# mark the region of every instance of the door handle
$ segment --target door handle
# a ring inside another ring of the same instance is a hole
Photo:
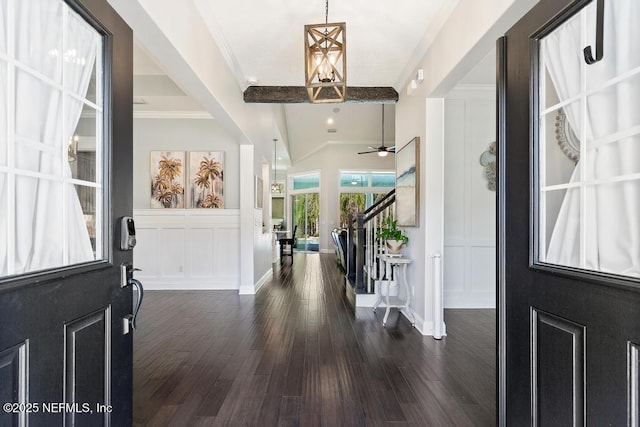
[[[139,280],[130,277],[128,283],[136,288],[138,295],[137,301],[133,312],[130,319],[130,324],[132,329],[135,330],[136,328],[136,322],[137,318],[141,305],[143,299],[144,291],[142,284]]]
[[[129,264],[121,264],[121,272],[122,280],[121,287],[124,288],[128,286],[133,286],[136,290],[138,295],[136,303],[132,314],[126,315],[123,319],[124,323],[123,325],[125,335],[131,330],[135,330],[137,317],[141,306],[144,294],[144,289],[142,283],[133,277],[133,272],[142,270],[133,267]]]

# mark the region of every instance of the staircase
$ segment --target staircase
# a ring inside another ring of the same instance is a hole
[[[395,217],[395,188],[362,213],[358,212],[354,218],[349,218],[349,226],[347,232],[347,259],[346,290],[349,301],[356,307],[372,307],[377,299],[376,290],[382,280],[386,280],[384,267],[377,257],[385,252],[384,242],[376,242],[375,238],[376,232],[382,226],[383,222],[388,216]],[[395,279],[391,277],[390,286],[394,286]]]

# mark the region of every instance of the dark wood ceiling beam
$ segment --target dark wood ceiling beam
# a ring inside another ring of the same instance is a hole
[[[245,103],[309,103],[309,99],[307,89],[303,86],[250,86],[244,92],[244,99]],[[394,103],[398,101],[398,92],[392,87],[347,87],[346,94],[345,103]]]

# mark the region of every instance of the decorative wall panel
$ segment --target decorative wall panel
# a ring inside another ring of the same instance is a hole
[[[495,233],[495,192],[489,190],[479,159],[482,153],[495,138],[495,89],[491,86],[471,86],[456,89],[449,94],[445,103],[444,188],[444,231],[443,272],[444,304],[446,308],[494,308],[496,299],[495,260],[496,256]]]
[[[236,209],[201,210],[134,210],[138,242],[134,252],[134,265],[142,270],[135,275],[144,283],[146,289],[238,289],[240,278],[240,212]]]

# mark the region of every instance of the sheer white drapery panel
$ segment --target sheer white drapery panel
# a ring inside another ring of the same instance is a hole
[[[640,3],[636,0],[611,0],[606,3],[603,61],[588,66],[581,55],[584,46],[595,43],[595,2],[582,11],[587,17],[577,16],[544,39],[544,61],[561,103],[569,102],[563,106],[570,124],[582,142],[581,157],[569,183],[578,185],[567,190],[549,243],[545,262],[638,277],[640,273],[640,177],[640,103]]]
[[[85,224],[82,209],[74,185],[67,182],[72,175],[67,159],[67,145],[78,123],[84,105],[81,99],[85,97],[95,62],[100,35],[61,1],[39,0],[13,1],[14,21],[15,33],[6,37],[12,45],[2,64],[8,71],[3,87],[14,92],[0,99],[0,117],[13,119],[10,127],[2,133],[2,151],[9,154],[5,164],[7,171],[0,182],[0,197],[7,202],[12,198],[13,213],[4,208],[0,213],[0,223],[13,229],[13,239],[0,248],[3,275],[16,274],[94,260],[93,250]],[[7,34],[7,21],[2,19],[0,34]],[[15,63],[12,59],[12,49],[15,53]]]

